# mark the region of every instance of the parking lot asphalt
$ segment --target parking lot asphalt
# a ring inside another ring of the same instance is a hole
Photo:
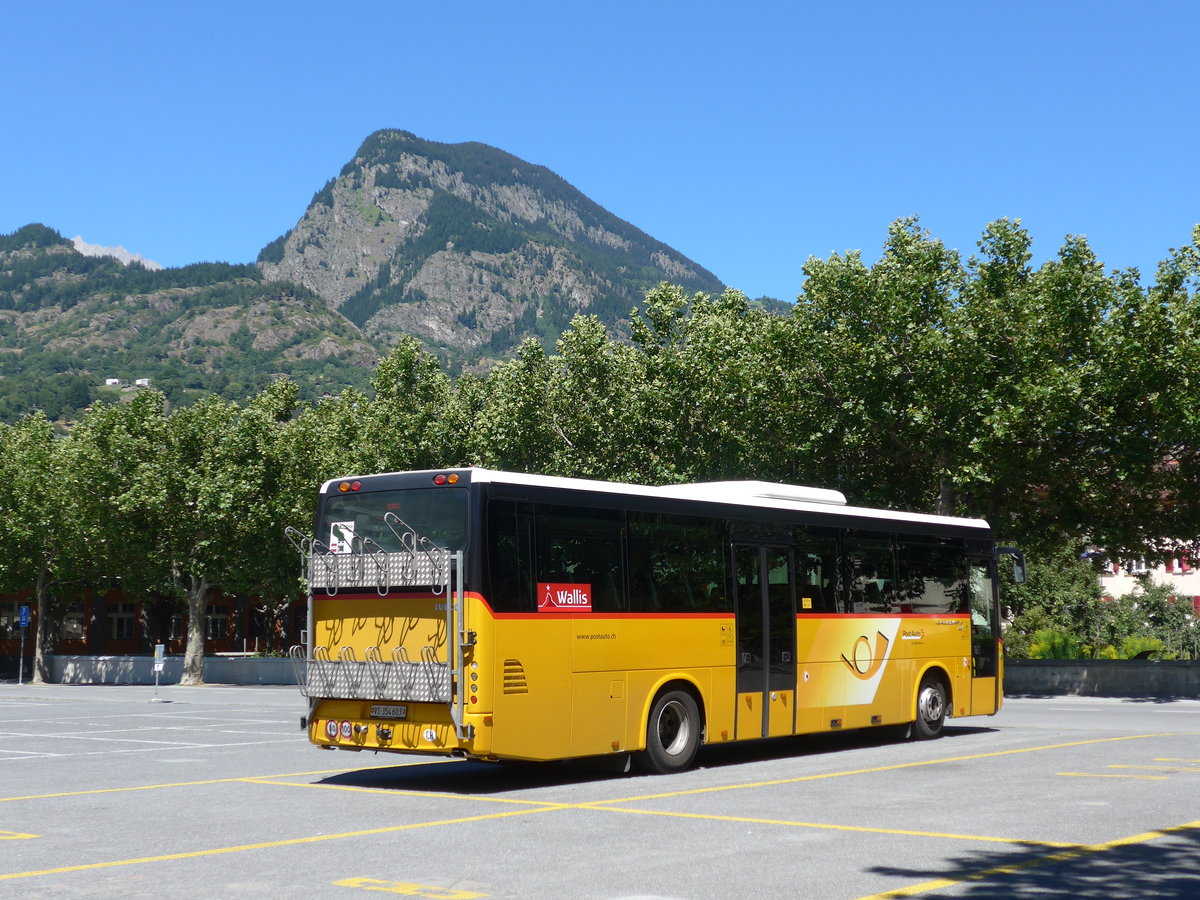
[[[547,765],[504,765],[421,757],[320,750],[307,743],[299,724],[306,707],[296,688],[7,685],[0,686],[0,897],[364,897],[381,894],[435,898],[723,898],[733,896],[837,898],[892,897],[1200,897],[1200,699],[1157,702],[1086,698],[1009,698],[999,716],[950,720],[941,740],[910,743],[870,731],[705,748],[694,771],[670,776],[630,775],[616,758]]]

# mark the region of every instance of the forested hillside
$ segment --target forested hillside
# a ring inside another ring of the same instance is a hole
[[[96,397],[106,396],[100,385],[112,377],[130,385],[147,378],[176,405],[210,393],[244,399],[281,375],[292,376],[308,399],[352,385],[366,386],[378,350],[312,292],[293,285],[265,282],[257,266],[209,263],[152,271],[137,264],[126,266],[111,258],[84,256],[52,229],[33,224],[0,239],[0,421],[10,421],[39,407],[52,419],[74,417]]]

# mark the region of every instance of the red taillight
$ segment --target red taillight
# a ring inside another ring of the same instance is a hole
[[[445,485],[447,482],[447,476],[444,474],[439,474],[433,477],[433,483],[436,485]]]

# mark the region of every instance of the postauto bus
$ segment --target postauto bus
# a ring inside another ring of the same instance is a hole
[[[466,468],[342,477],[323,484],[313,536],[291,535],[303,556],[310,592],[305,643],[292,649],[309,712],[303,721],[311,741],[320,747],[534,761],[625,753],[648,772],[670,772],[690,767],[700,745],[885,726],[905,726],[914,738],[937,738],[947,716],[993,715],[1002,704],[1002,668],[996,575],[999,555],[1014,556],[1014,577],[1024,578],[1019,551],[996,547],[985,521],[848,506],[837,491],[749,481],[652,487]]]

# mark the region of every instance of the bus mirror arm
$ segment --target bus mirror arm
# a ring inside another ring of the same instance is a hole
[[[1006,555],[1012,557],[1013,561],[1013,582],[1018,584],[1025,583],[1026,579],[1026,563],[1024,555],[1019,549],[1012,547],[997,546],[996,551],[997,555]]]

